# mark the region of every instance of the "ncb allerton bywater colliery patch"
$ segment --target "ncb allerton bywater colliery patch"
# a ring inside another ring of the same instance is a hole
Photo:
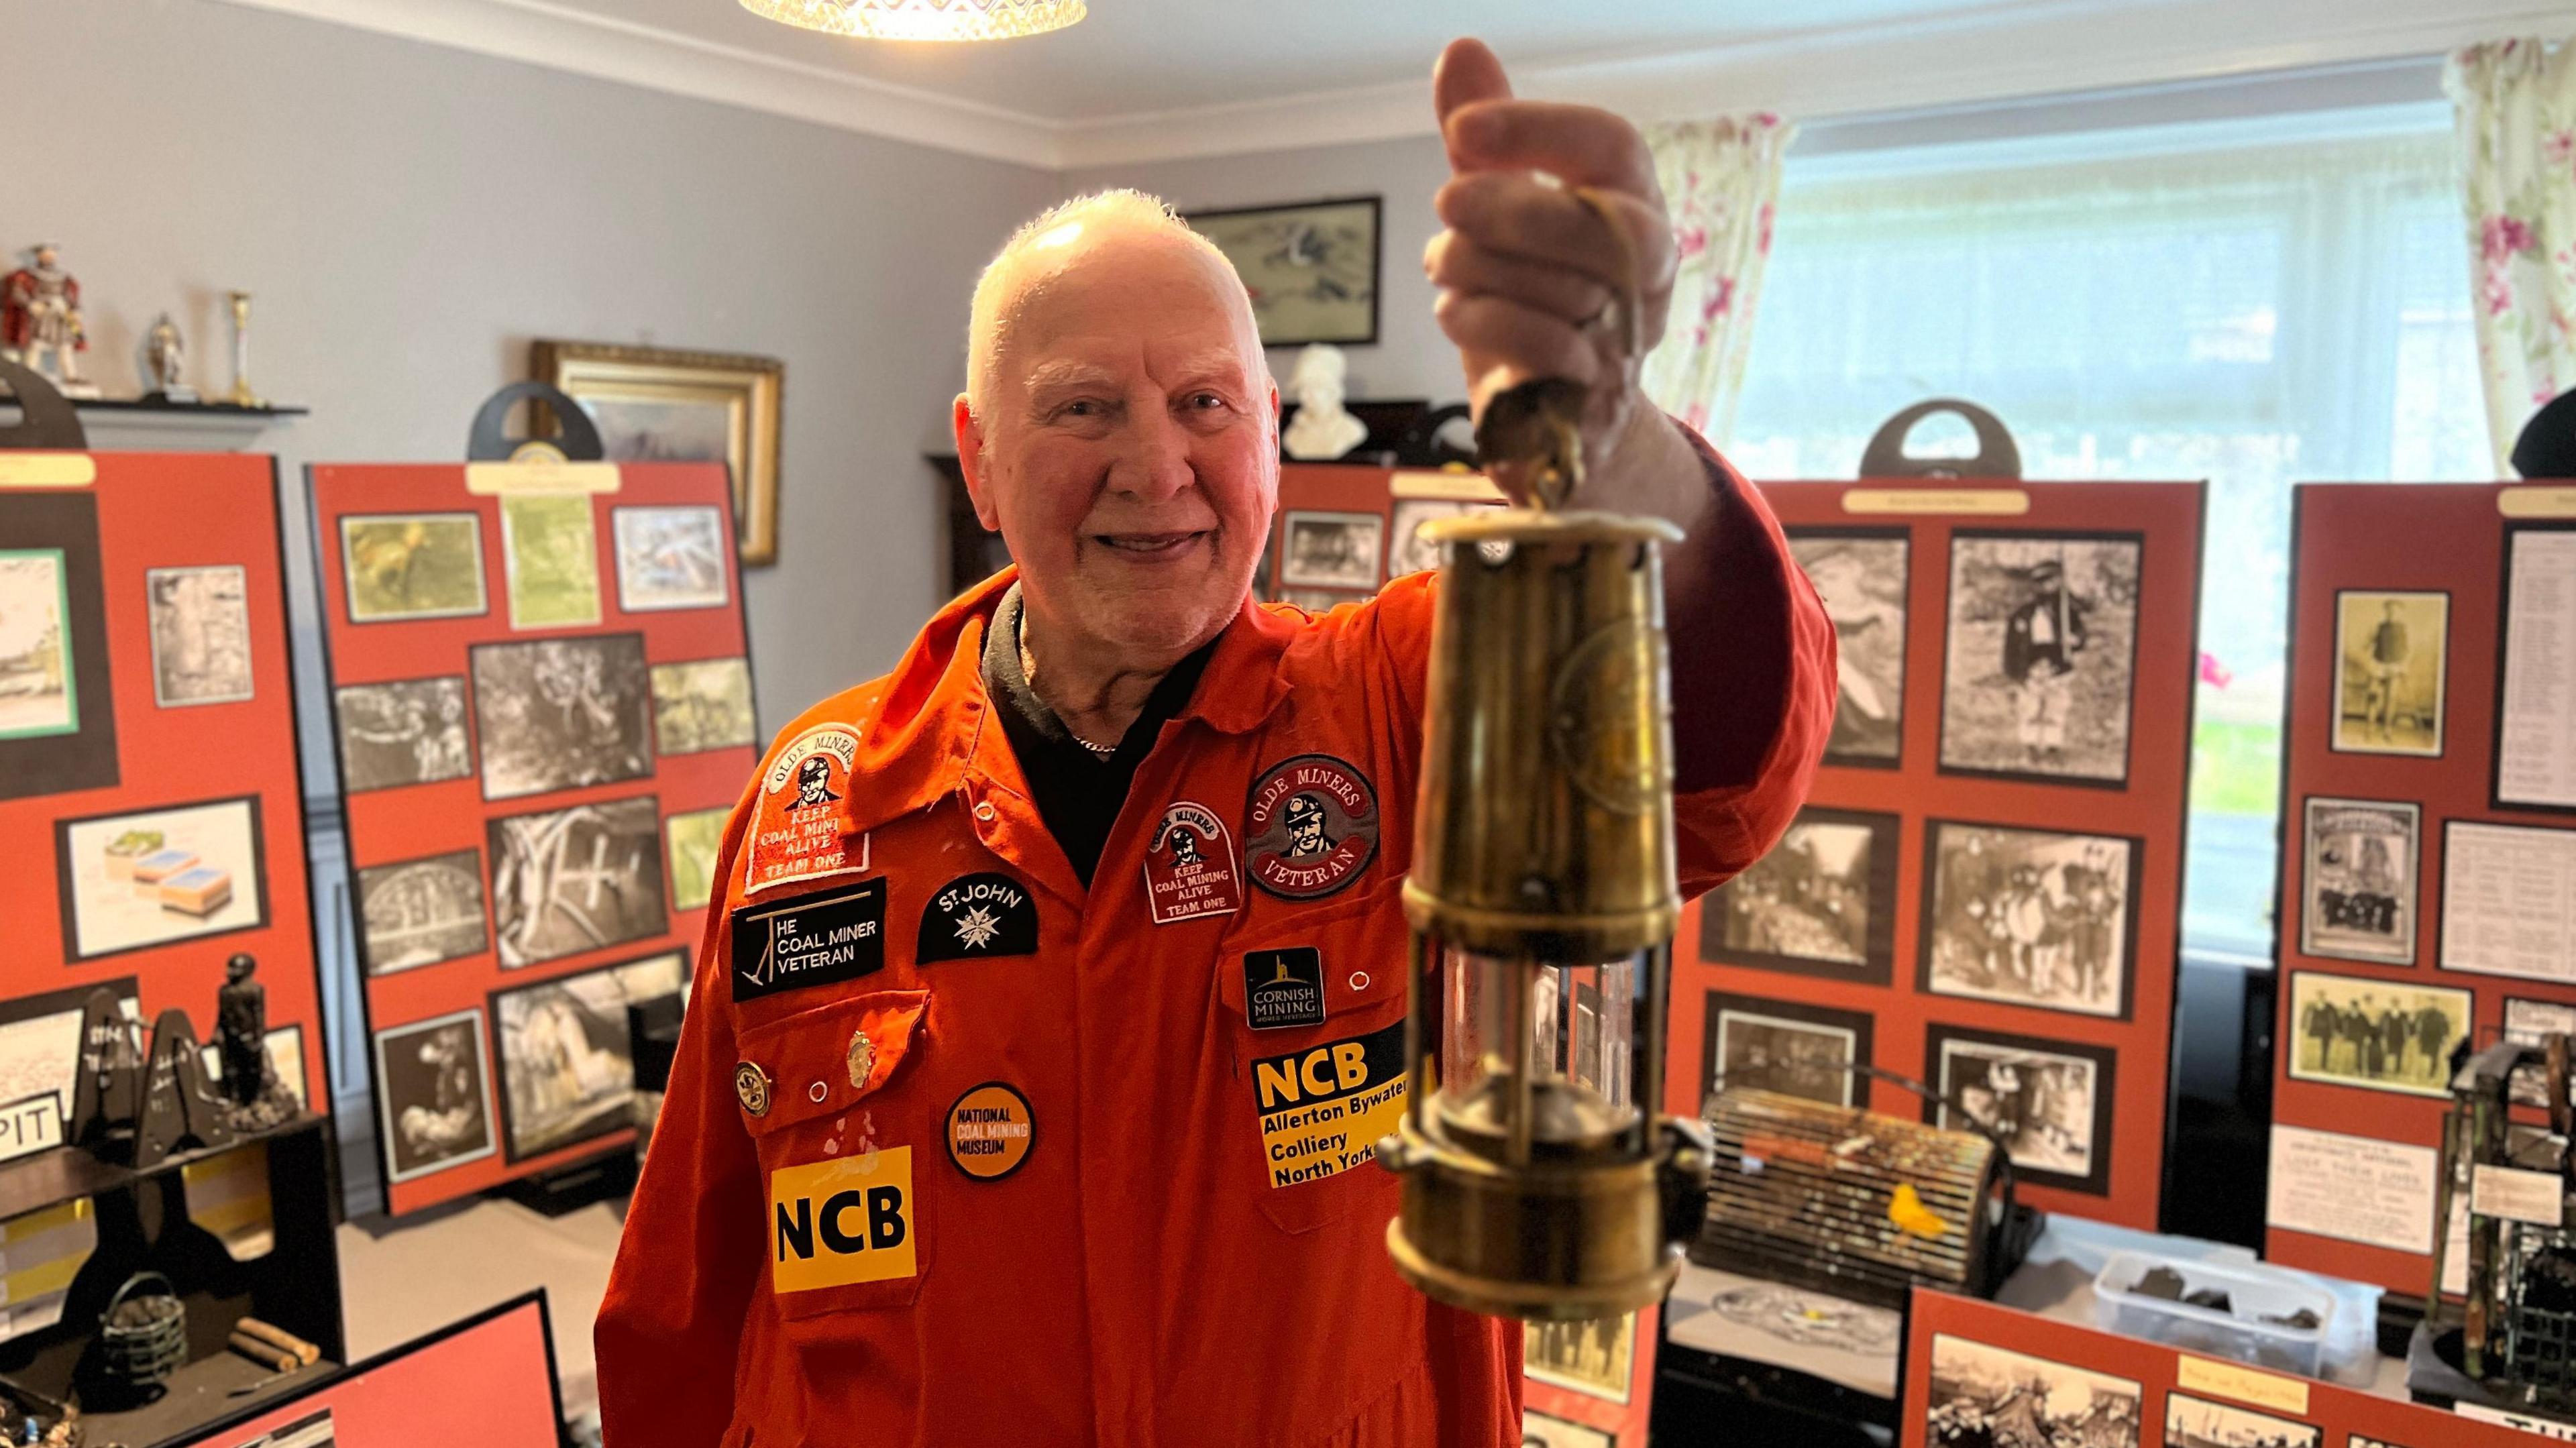
[[[844,834],[845,802],[859,740],[855,732],[844,726],[827,724],[808,729],[779,751],[763,776],[752,828],[744,843],[743,893],[750,896],[796,881],[860,872],[868,868],[866,835],[853,841]]]
[[[1404,1072],[1404,1022],[1400,1019],[1380,1031],[1255,1061],[1253,1069],[1265,1168],[1274,1189],[1332,1176],[1374,1159],[1374,1143],[1397,1129],[1407,1102],[1407,1082]]]
[[[986,872],[962,876],[941,887],[926,904],[919,922],[914,959],[917,964],[988,957],[1032,955],[1037,951],[1039,922],[1036,904],[1026,887],[1006,873]]]
[[[887,880],[881,876],[849,885],[736,910],[731,917],[733,998],[739,1002],[810,986],[852,980],[883,968],[885,957],[884,922],[887,896]]]
[[[1329,895],[1351,884],[1376,854],[1381,821],[1372,785],[1358,769],[1332,756],[1311,754],[1294,757],[1261,774],[1250,790],[1244,829],[1247,870],[1256,885],[1276,897],[1303,900]]]
[[[1193,801],[1176,801],[1167,807],[1149,844],[1144,865],[1151,917],[1158,926],[1208,916],[1231,915],[1242,907],[1243,897],[1230,834],[1214,811]]]

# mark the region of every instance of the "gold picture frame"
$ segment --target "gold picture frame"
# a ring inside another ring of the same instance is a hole
[[[766,565],[776,559],[783,361],[757,356],[539,338],[531,347],[531,375],[565,392],[591,413],[611,461],[725,461],[731,469],[738,551],[743,565]]]

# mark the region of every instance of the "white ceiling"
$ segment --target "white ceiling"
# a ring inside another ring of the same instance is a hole
[[[1909,110],[2435,53],[2474,41],[2533,34],[2559,39],[2576,26],[2568,0],[1124,0],[1092,0],[1084,23],[1050,35],[967,47],[861,41],[802,32],[743,12],[735,0],[227,0],[961,152],[1056,170],[1429,134],[1428,69],[1453,34],[1479,33],[1500,51],[1522,93],[1608,105],[1642,120],[1771,108],[1797,119]]]

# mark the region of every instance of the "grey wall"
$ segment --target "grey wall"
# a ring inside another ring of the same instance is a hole
[[[528,340],[543,336],[765,353],[786,361],[780,563],[746,574],[762,719],[773,730],[815,699],[884,670],[943,593],[939,483],[919,454],[944,442],[946,407],[961,381],[965,311],[975,272],[1012,226],[1059,195],[1054,173],[982,161],[209,0],[7,0],[0,118],[13,138],[0,205],[0,250],[56,238],[86,291],[96,369],[113,395],[133,395],[135,338],[166,307],[182,322],[201,387],[228,382],[220,293],[235,286],[255,293],[253,380],[271,399],[310,406],[312,416],[262,435],[288,476],[301,618],[313,618],[300,482],[303,462],[458,459],[476,404],[525,371]],[[313,789],[328,790],[317,675],[303,676]]]

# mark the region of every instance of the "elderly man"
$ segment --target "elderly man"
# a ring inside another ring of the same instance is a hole
[[[1398,1191],[1339,1112],[1275,1109],[1284,1083],[1351,1093],[1399,1080],[1407,933],[1398,896],[1411,842],[1434,579],[1417,574],[1321,619],[1248,597],[1277,499],[1277,401],[1244,289],[1222,257],[1148,198],[1120,192],[1066,203],[1013,236],[977,286],[955,436],[980,517],[1007,538],[1018,565],[940,611],[889,675],[820,704],[783,732],[726,832],[708,938],[670,1091],[596,1331],[606,1441],[618,1448],[817,1444],[1506,1445],[1518,1442],[1520,1327],[1430,1304],[1395,1277],[1382,1244]],[[1602,111],[1514,101],[1491,53],[1464,41],[1444,55],[1434,88],[1456,174],[1436,201],[1447,228],[1426,259],[1478,399],[1519,377],[1564,376],[1592,385],[1590,505],[1670,517],[1690,533],[1670,558],[1683,884],[1702,891],[1760,855],[1792,817],[1830,721],[1831,629],[1757,498],[1694,439],[1637,397],[1603,315],[1621,249],[1598,214],[1533,171],[1605,191],[1646,278],[1648,338],[1660,329],[1673,251],[1646,151],[1632,128]]]

